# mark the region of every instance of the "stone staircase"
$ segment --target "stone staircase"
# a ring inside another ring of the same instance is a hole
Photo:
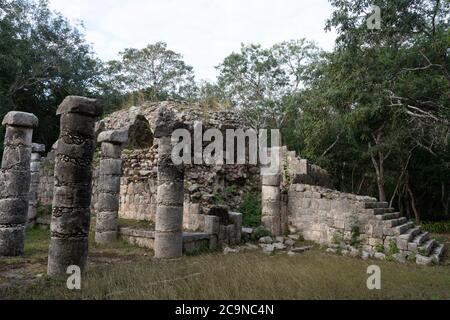
[[[365,202],[365,208],[368,213],[372,213],[374,219],[368,223],[374,230],[373,236],[379,238],[380,234],[385,248],[389,248],[390,244],[394,241],[400,253],[404,254],[408,256],[415,255],[417,264],[426,264],[439,263],[445,252],[445,244],[439,244],[436,240],[431,238],[428,232],[421,230],[421,227],[410,221],[391,208],[387,202]]]

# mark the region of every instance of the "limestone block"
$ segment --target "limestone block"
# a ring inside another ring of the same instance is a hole
[[[172,232],[181,232],[183,223],[183,206],[178,206],[176,207],[162,206],[160,204],[157,208],[155,227],[155,231]]]
[[[182,206],[184,202],[184,185],[179,182],[166,182],[159,185],[157,190],[157,201],[158,205],[175,206]]]
[[[104,131],[99,134],[97,140],[99,142],[110,142],[118,144],[125,144],[128,140],[128,130],[114,130],[110,131]]]
[[[262,189],[262,197],[263,201],[268,201],[266,200],[275,201],[280,201],[280,191],[279,187],[269,186],[264,186],[263,184]]]
[[[23,127],[36,128],[38,125],[38,118],[33,114],[24,112],[12,111],[7,113],[3,120],[2,125],[7,125],[12,126]]]
[[[89,232],[90,220],[90,210],[87,208],[83,209],[77,208],[78,209],[68,208],[60,208],[56,207],[53,210],[51,221],[51,226],[50,228],[51,232],[63,236],[70,237],[87,236]]]
[[[182,233],[180,232],[165,233],[156,231],[155,234],[155,241],[154,246],[155,254],[155,258],[160,259],[170,259],[179,258],[182,256],[183,242]]]
[[[79,266],[81,270],[85,270],[86,266],[88,250],[88,240],[86,237],[80,238],[60,238],[52,237],[51,240],[49,249],[48,270],[48,274],[53,275],[61,275],[66,274],[67,267],[73,265]]]
[[[214,234],[218,235],[220,230],[220,220],[218,216],[214,216],[206,215],[204,219],[205,219],[205,232],[209,234]]]
[[[122,171],[122,160],[120,159],[102,159],[100,162],[100,172],[104,175],[121,175]]]
[[[22,255],[24,251],[25,229],[25,225],[17,225],[13,227],[4,227],[0,228],[0,256],[17,256]]]

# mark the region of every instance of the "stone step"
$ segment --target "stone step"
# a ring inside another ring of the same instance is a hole
[[[366,202],[365,204],[365,208],[368,209],[383,208],[387,208],[389,206],[388,202]]]
[[[430,236],[428,232],[421,232],[410,242],[408,244],[408,250],[414,252],[418,252],[418,248],[429,239]]]
[[[403,240],[406,240],[406,242],[411,242],[421,231],[420,227],[417,227],[409,229],[407,232],[406,232],[400,235],[399,238]]]
[[[394,212],[396,213],[387,213],[380,215],[378,215],[375,217],[379,220],[383,220],[381,221],[396,219],[400,218],[400,213],[398,212]]]
[[[418,248],[418,251],[421,255],[428,256],[430,255],[432,251],[434,246],[435,246],[436,242],[434,239],[430,239],[432,240],[429,240],[422,246]]]
[[[372,209],[375,215],[382,215],[388,213],[394,213],[395,211],[395,209],[393,208],[375,208],[373,209]]]
[[[401,217],[403,218],[387,220],[383,221],[384,228],[385,227],[390,228],[398,226],[406,223],[407,222],[408,222],[407,218]]]
[[[433,259],[437,262],[435,263],[440,263],[440,262],[444,255],[445,251],[445,245],[443,244],[437,244],[434,248],[432,254]]]
[[[414,223],[410,222],[407,222],[407,223],[397,226],[394,229],[394,233],[397,235],[401,235],[405,233],[409,230],[414,227]]]

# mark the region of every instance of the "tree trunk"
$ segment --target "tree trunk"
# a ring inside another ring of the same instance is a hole
[[[411,189],[408,180],[407,186],[407,190],[410,197],[411,202],[411,206],[415,216],[416,223],[419,224],[420,224],[421,220],[420,216],[420,212],[418,210],[416,206],[414,195]]]

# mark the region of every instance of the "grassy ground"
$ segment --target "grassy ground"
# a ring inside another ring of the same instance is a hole
[[[45,276],[48,245],[48,231],[34,229],[27,234],[26,255],[20,258],[0,259],[0,298],[5,299],[450,299],[450,266],[419,267],[414,264],[399,265],[393,262],[367,261],[339,256],[329,255],[319,248],[294,257],[288,257],[286,253],[270,256],[257,252],[248,252],[226,255],[218,253],[187,257],[175,262],[156,262],[151,259],[152,253],[145,249],[133,247],[120,241],[110,246],[97,246],[92,244],[90,248],[89,270],[82,280],[82,291],[70,291],[66,288],[65,279],[50,279]],[[367,267],[373,264],[379,265],[381,269],[382,290],[370,291],[366,288]]]

